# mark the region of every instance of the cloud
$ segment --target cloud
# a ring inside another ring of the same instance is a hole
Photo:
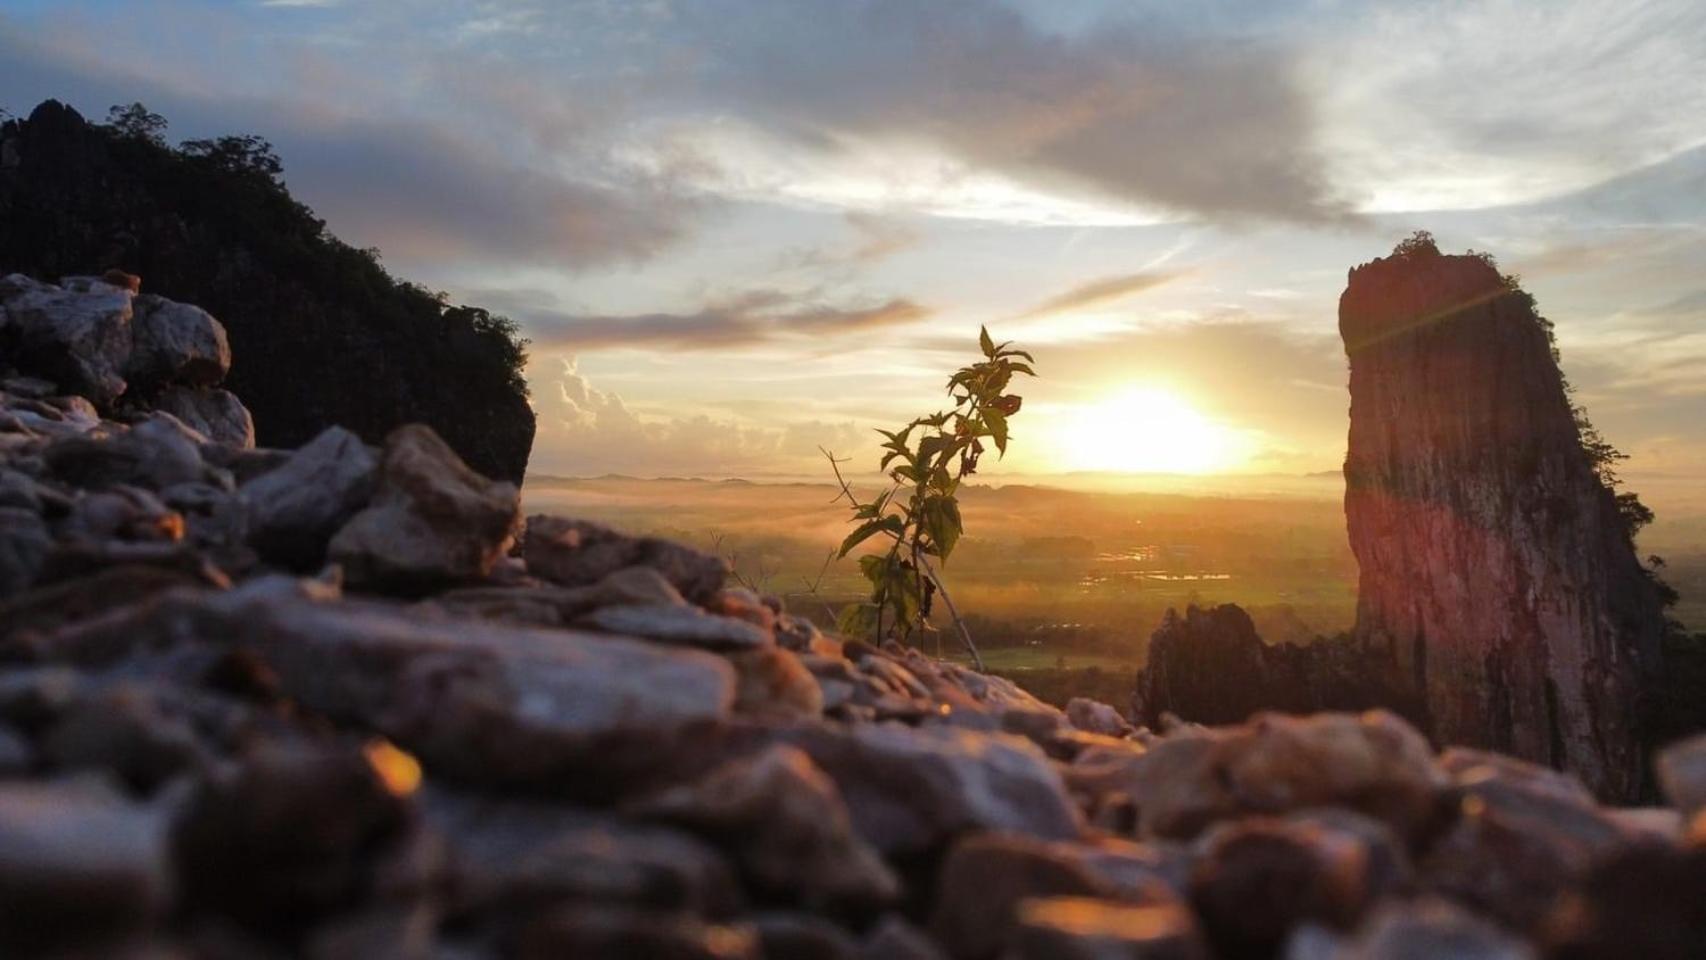
[[[648,258],[679,238],[696,207],[676,193],[666,179],[635,174],[625,181],[598,182],[536,167],[499,144],[463,136],[420,120],[348,116],[316,105],[273,99],[226,98],[121,70],[80,50],[33,42],[0,19],[0,88],[29,102],[6,104],[21,113],[48,96],[66,100],[98,122],[109,104],[142,100],[169,120],[173,136],[205,136],[254,131],[274,143],[293,193],[326,219],[333,231],[356,246],[377,246],[389,258],[417,266],[478,263],[540,263],[568,270]]]
[[[712,477],[784,472],[818,473],[822,471],[821,447],[844,450],[871,445],[867,431],[858,430],[853,423],[810,420],[761,424],[707,414],[643,416],[630,409],[618,394],[597,388],[581,370],[574,356],[554,356],[538,362],[532,381],[539,426],[531,465],[532,472],[581,476],[620,473],[648,476],[688,475]]]
[[[926,145],[973,169],[990,170],[1047,189],[1216,218],[1335,219],[1346,211],[1327,183],[1313,141],[1313,117],[1286,50],[1256,40],[1203,34],[1176,20],[1152,17],[1141,23],[1103,22],[1074,34],[1047,32],[1011,8],[985,0],[798,3],[791,0],[748,0],[738,3],[677,7],[679,30],[699,46],[691,88],[703,107],[733,104],[738,115],[799,150],[835,153],[884,143]]]
[[[739,347],[784,340],[811,341],[842,334],[874,330],[914,322],[929,316],[930,310],[910,300],[897,298],[865,306],[833,306],[773,290],[759,290],[718,302],[689,313],[653,313],[626,315],[577,315],[546,311],[515,311],[516,316],[525,321],[535,342],[546,348],[581,350],[616,347],[691,350]]]
[[[1074,287],[1060,294],[1047,298],[1014,318],[1026,320],[1103,305],[1142,291],[1149,290],[1176,279],[1179,274],[1167,272],[1141,272],[1101,278]]]

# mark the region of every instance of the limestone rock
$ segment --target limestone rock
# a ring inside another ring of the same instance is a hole
[[[8,597],[23,591],[35,580],[43,565],[52,543],[48,527],[38,514],[32,511],[15,507],[0,507],[0,598]]]
[[[727,576],[727,564],[723,560],[670,541],[649,537],[633,538],[593,523],[544,515],[529,516],[522,550],[531,574],[567,586],[588,585],[623,567],[642,566],[654,568],[688,599],[697,602],[710,599],[721,589]]]
[[[607,632],[645,638],[661,642],[712,649],[747,650],[771,644],[773,640],[767,631],[744,620],[709,614],[695,607],[676,604],[646,604],[601,607],[583,619],[586,625]]]
[[[466,466],[430,428],[414,424],[397,429],[386,441],[373,502],[338,531],[329,547],[330,558],[342,564],[351,584],[410,593],[485,576],[513,541],[519,520],[518,491],[509,483],[489,481]]]
[[[1063,896],[1090,897],[1107,896],[1111,891],[1094,872],[1047,844],[1024,837],[989,834],[972,836],[958,843],[945,859],[939,876],[935,909],[930,922],[931,934],[956,958],[993,958],[1009,946],[1021,904],[1025,899]]]
[[[169,414],[155,413],[114,438],[77,437],[56,441],[43,454],[48,467],[57,479],[77,487],[98,488],[122,484],[156,491],[175,484],[199,481],[205,477],[205,467],[198,448],[206,439]]]
[[[1218,829],[1208,840],[1191,879],[1191,900],[1219,954],[1236,957],[1273,955],[1298,925],[1314,921],[1341,928],[1352,927],[1369,905],[1366,858],[1359,846],[1341,835],[1306,824],[1256,819]]]
[[[163,391],[154,401],[156,408],[171,414],[214,442],[242,449],[252,449],[255,445],[255,426],[252,415],[236,396],[225,390],[174,386]]]
[[[8,908],[0,912],[0,946],[9,955],[27,955],[40,948],[86,948],[86,955],[105,955],[102,946],[146,931],[170,904],[171,886],[164,821],[158,811],[128,802],[86,784],[0,783],[0,899]]]
[[[190,386],[208,386],[221,382],[231,367],[232,357],[224,327],[205,310],[150,294],[133,297],[132,348],[124,371],[127,379],[142,388],[174,383]]]
[[[1686,817],[1692,817],[1697,811],[1706,810],[1706,735],[1700,735],[1670,746],[1661,752],[1657,761],[1658,778],[1666,799]]]
[[[1039,750],[1030,743],[1014,737],[938,727],[911,729],[892,724],[858,726],[844,733],[815,728],[789,732],[786,740],[804,750],[837,784],[849,808],[857,833],[887,855],[925,851],[960,833],[976,829],[1026,833],[1046,840],[1076,838],[1082,828],[1078,813],[1067,796],[1059,776]]]
[[[1544,323],[1528,297],[1479,256],[1443,256],[1430,244],[1355,268],[1340,301],[1339,323],[1350,365],[1351,410],[1345,500],[1351,547],[1360,565],[1357,636],[1367,648],[1385,652],[1422,693],[1434,736],[1444,742],[1486,748],[1573,770],[1603,797],[1634,799],[1644,778],[1637,692],[1657,668],[1664,617],[1657,591],[1638,561],[1614,494],[1600,479],[1583,446]]]
[[[604,813],[535,801],[493,798],[429,788],[425,795],[424,816],[448,844],[448,870],[454,882],[450,913],[459,918],[543,906],[567,900],[704,913],[726,913],[738,905],[738,889],[731,871],[716,850],[688,834],[668,827],[636,823]]]
[[[0,280],[0,305],[7,313],[7,336],[15,341],[20,365],[56,382],[63,390],[86,397],[100,407],[109,407],[127,388],[123,373],[131,354],[133,308],[131,292],[96,282],[81,290],[66,290],[15,274]]]
[[[899,882],[875,851],[854,835],[847,811],[833,783],[799,749],[774,745],[753,758],[733,761],[697,781],[638,802],[630,808],[635,814],[692,827],[725,844],[754,883],[769,894],[812,907],[883,905],[899,894]]]
[[[343,428],[331,427],[294,453],[281,465],[260,474],[239,488],[245,510],[249,543],[264,557],[293,569],[310,569],[322,563],[332,536],[371,499],[376,480],[377,462],[359,438]]]

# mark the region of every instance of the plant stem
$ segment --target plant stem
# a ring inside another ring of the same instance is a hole
[[[986,670],[981,656],[950,595],[927,559],[920,555],[920,564],[943,599],[948,608],[964,644],[973,659],[975,666],[980,672]]]

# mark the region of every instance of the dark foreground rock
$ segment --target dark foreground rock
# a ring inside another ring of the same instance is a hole
[[[377,452],[335,427],[296,451],[245,449],[159,411],[115,411],[58,391],[66,370],[94,384],[100,364],[57,366],[4,379],[0,424],[0,956],[34,958],[703,958],[707,960],[947,960],[1534,957],[1698,956],[1706,833],[1699,741],[1679,743],[1658,764],[1673,810],[1607,810],[1575,777],[1483,750],[1434,748],[1394,713],[1260,714],[1238,725],[1133,728],[1107,705],[1077,699],[1062,713],[1010,683],[904,649],[827,635],[771,598],[727,586],[722,562],[681,545],[562,518],[533,517],[520,549],[515,487],[476,474],[427,427],[402,427]],[[1232,662],[1286,676],[1234,608],[1179,619],[1168,688],[1211,695],[1214,672]],[[188,359],[173,376],[213,377],[217,354],[186,312]],[[1225,700],[1229,717],[1255,702]]]

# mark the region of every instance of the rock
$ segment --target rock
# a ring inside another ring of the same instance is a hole
[[[817,680],[795,654],[775,646],[762,646],[747,651],[730,654],[728,658],[738,674],[734,712],[748,716],[790,719],[815,719],[822,715],[824,708],[823,694]]]
[[[14,507],[0,507],[0,598],[10,597],[25,590],[35,581],[43,566],[52,543],[48,527],[36,512]]]
[[[774,642],[770,634],[748,621],[708,614],[692,606],[649,604],[601,607],[580,620],[583,625],[608,632],[644,638],[670,644],[728,650],[754,649]]]
[[[80,291],[62,289],[15,274],[0,281],[0,307],[6,309],[8,336],[16,341],[17,361],[23,368],[55,381],[64,391],[83,395],[100,407],[109,407],[127,388],[123,373],[131,354],[132,293],[97,282]]]
[[[489,481],[472,471],[428,427],[412,425],[397,429],[386,441],[373,502],[338,531],[328,548],[331,559],[342,564],[351,585],[404,592],[414,592],[486,576],[513,541],[519,519],[517,490],[511,483]]]
[[[200,600],[189,609],[209,621],[200,629],[221,632],[252,649],[277,676],[281,692],[308,709],[379,732],[425,759],[433,769],[481,782],[557,784],[566,773],[643,760],[609,748],[621,738],[667,737],[684,726],[726,718],[733,700],[734,675],[727,663],[715,655],[563,630],[532,630],[423,616],[387,606],[355,602],[318,603],[255,592]],[[563,785],[595,791],[612,785],[586,776]]]
[[[163,391],[155,400],[156,408],[173,415],[214,442],[242,449],[254,448],[256,440],[255,425],[252,415],[236,396],[222,389],[194,389],[175,385]]]
[[[593,584],[613,571],[634,565],[656,568],[688,601],[709,601],[723,585],[728,573],[726,561],[663,539],[630,537],[593,523],[543,515],[529,516],[522,550],[531,574],[569,587]]]
[[[549,913],[534,920],[523,934],[514,956],[519,960],[552,960],[569,957],[591,960],[620,960],[624,958],[656,958],[660,960],[761,960],[760,946],[756,932],[746,927],[707,924],[693,918],[675,914],[587,908],[566,908]]]
[[[1209,837],[1191,878],[1190,899],[1217,954],[1229,957],[1269,957],[1283,945],[1293,928],[1309,921],[1349,929],[1369,905],[1366,858],[1361,847],[1339,834],[1307,824],[1254,818],[1219,829]]]
[[[1706,902],[1699,894],[1706,886],[1706,843],[1680,850],[1668,844],[1645,843],[1624,850],[1597,863],[1580,887],[1567,896],[1549,918],[1541,939],[1549,948],[1545,956],[1559,960],[1611,960],[1626,957],[1660,960],[1694,960],[1706,942]]]
[[[89,489],[126,485],[157,491],[176,484],[201,481],[206,471],[197,446],[206,439],[191,431],[169,414],[155,413],[113,439],[78,437],[59,440],[48,447],[44,455],[48,468],[58,480],[74,486]]]
[[[148,689],[121,685],[83,699],[64,713],[40,740],[43,758],[60,770],[88,769],[109,771],[138,790],[150,792],[174,776],[204,772],[212,767],[212,758],[202,744],[188,717],[171,712],[165,698],[152,695]]]
[[[1445,777],[1434,767],[1426,741],[1399,718],[1378,711],[1362,715],[1323,714],[1305,718],[1263,715],[1244,727],[1168,736],[1125,763],[1124,777],[1104,777],[1103,789],[1118,789],[1136,801],[1145,834],[1189,838],[1214,821],[1248,814],[1275,814],[1312,807],[1342,805],[1387,822],[1401,837],[1410,838],[1431,824]]]
[[[1425,713],[1406,676],[1400,675],[1388,657],[1374,655],[1350,638],[1322,638],[1306,646],[1264,643],[1246,612],[1231,603],[1207,609],[1188,606],[1183,618],[1170,608],[1151,638],[1146,662],[1133,695],[1133,718],[1152,727],[1160,727],[1169,715],[1200,723],[1236,723],[1263,711],[1306,713],[1384,708],[1417,722]]]
[[[460,919],[547,907],[560,902],[603,903],[713,915],[729,914],[738,904],[739,888],[730,868],[713,848],[685,833],[666,827],[635,823],[604,813],[533,801],[493,798],[429,788],[424,795],[423,812],[427,821],[446,842],[453,895],[448,905],[449,915]]]
[[[10,727],[0,723],[0,779],[17,777],[28,773],[35,764],[35,752],[29,741]]]
[[[937,894],[930,922],[931,935],[957,959],[995,958],[1009,946],[1016,923],[1019,906],[1025,899],[1064,896],[1089,897],[1108,896],[1112,891],[1094,872],[1046,843],[1024,837],[984,834],[971,836],[957,844],[945,859],[937,881]]]
[[[912,729],[893,724],[857,726],[845,732],[813,727],[787,731],[783,739],[803,750],[837,783],[858,834],[886,855],[920,854],[970,830],[1008,831],[1057,841],[1077,837],[1082,829],[1078,813],[1067,796],[1059,776],[1036,746],[1020,738],[940,727]]]
[[[877,923],[863,945],[860,956],[861,960],[943,960],[943,955],[933,942],[914,926],[896,914],[887,914]]]
[[[1074,697],[1069,700],[1066,711],[1069,722],[1078,730],[1115,737],[1122,737],[1134,731],[1131,725],[1111,706],[1088,698]]]
[[[752,925],[759,938],[762,956],[767,960],[860,960],[860,946],[849,934],[832,924],[809,915],[795,914],[765,914],[752,919]]]
[[[108,955],[102,947],[146,932],[170,905],[171,888],[164,825],[157,811],[126,802],[95,787],[71,783],[0,783],[0,901],[8,905],[0,914],[0,947],[10,956],[52,952],[64,957]]]
[[[1582,441],[1545,324],[1526,295],[1481,256],[1443,256],[1428,242],[1354,269],[1340,302],[1339,326],[1350,362],[1351,421],[1345,470],[1347,523],[1360,570],[1356,635],[1365,648],[1386,652],[1423,693],[1435,738],[1573,770],[1600,796],[1631,801],[1640,793],[1644,763],[1638,723],[1640,692],[1657,670],[1665,616],[1657,588],[1638,560],[1614,491],[1602,482]]]
[[[1666,799],[1687,818],[1706,808],[1706,735],[1701,735],[1669,746],[1660,753],[1656,762],[1659,783]]]
[[[848,813],[834,784],[799,749],[774,745],[754,757],[729,762],[693,784],[677,787],[631,805],[632,813],[694,828],[727,847],[754,886],[774,898],[811,907],[866,907],[885,904],[897,896],[900,884],[878,855],[853,833]]]
[[[330,427],[275,468],[262,473],[242,485],[239,493],[244,506],[249,544],[266,559],[296,570],[310,570],[323,563],[331,537],[370,501],[376,481],[377,461],[355,435],[339,427]]]
[[[193,908],[227,916],[262,933],[286,934],[306,922],[358,906],[383,893],[386,857],[401,856],[413,832],[411,812],[358,750],[293,743],[262,743],[237,767],[203,780],[173,832],[174,860],[184,881],[181,897]]]
[[[1484,912],[1517,930],[1536,930],[1555,907],[1561,894],[1583,878],[1592,864],[1634,841],[1637,837],[1588,803],[1527,783],[1489,778],[1459,788],[1456,816],[1420,863],[1422,886]]]
[[[1425,899],[1410,903],[1394,903],[1377,910],[1352,939],[1333,955],[1332,960],[1504,960],[1537,960],[1537,952],[1527,944],[1463,909],[1436,899]]]
[[[1007,956],[1013,960],[1207,960],[1211,956],[1189,910],[1177,902],[1161,902],[1144,905],[1120,904],[1085,898],[1055,897],[1025,901],[1020,907],[1013,949]]]
[[[132,347],[124,376],[138,387],[149,388],[161,385],[211,386],[223,380],[230,369],[232,358],[224,327],[207,312],[195,306],[179,303],[154,295],[138,295],[133,298]]]

